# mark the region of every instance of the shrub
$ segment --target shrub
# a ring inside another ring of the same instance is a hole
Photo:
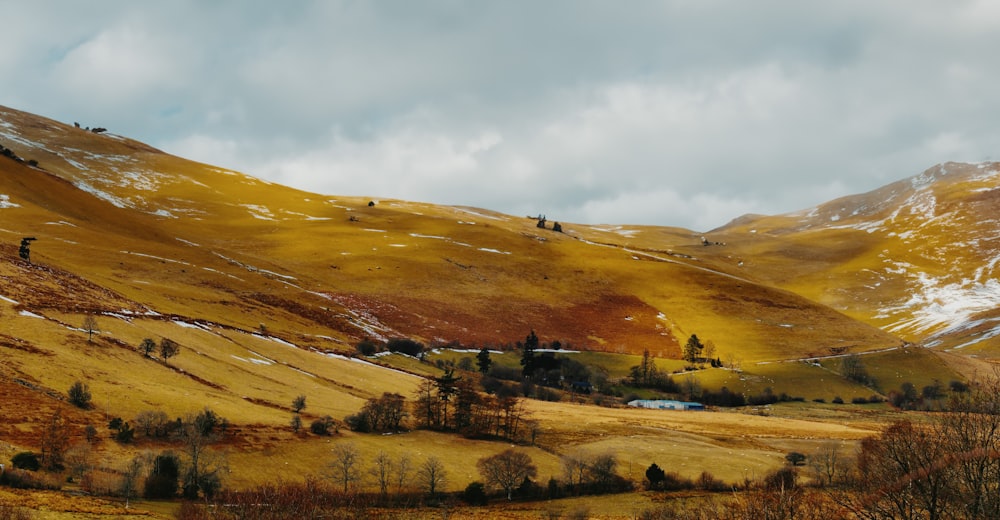
[[[371,432],[371,426],[369,423],[367,414],[359,413],[346,416],[344,420],[348,428],[352,431],[363,433],[367,433]]]
[[[681,476],[675,472],[666,472],[660,486],[665,491],[689,490],[694,488],[694,483],[689,479]]]
[[[331,435],[331,430],[334,425],[334,421],[332,417],[327,415],[312,422],[310,428],[313,434],[326,436]]]
[[[844,403],[843,399],[839,396],[835,396],[832,401],[832,403],[837,404],[844,404]]]
[[[394,338],[387,341],[387,349],[392,352],[396,352],[412,356],[418,356],[424,351],[424,346],[420,343],[414,340],[406,338]]]
[[[223,419],[210,409],[206,407],[205,409],[197,414],[194,419],[194,424],[201,435],[206,436],[212,433],[217,426],[221,427],[225,423],[225,419]]]
[[[462,500],[470,505],[477,506],[485,506],[487,503],[487,497],[484,484],[481,482],[475,481],[477,482],[472,482],[464,489],[462,496]]]
[[[361,354],[365,356],[372,356],[378,352],[378,345],[370,340],[366,339],[359,342],[356,346],[356,350]]]
[[[118,431],[115,435],[115,440],[120,443],[127,444],[133,442],[135,431],[127,422],[123,422],[118,430]]]
[[[801,465],[805,463],[807,457],[803,454],[798,452],[793,452],[786,453],[785,459],[793,466],[797,466]]]
[[[88,409],[90,406],[90,402],[92,397],[87,384],[80,381],[77,381],[73,383],[68,392],[69,402],[82,409]]]
[[[718,479],[714,475],[704,470],[699,476],[695,483],[697,488],[707,491],[726,491],[732,489],[726,483]]]
[[[180,471],[180,463],[178,458],[174,453],[167,452],[156,457],[152,472],[146,480],[144,486],[144,496],[147,498],[160,499],[173,498],[177,494]]]
[[[796,470],[790,467],[783,467],[765,476],[763,483],[764,488],[769,491],[788,490],[794,489],[797,485],[797,474]]]
[[[37,455],[35,453],[26,451],[27,452],[20,452],[16,454],[11,458],[11,462],[14,468],[32,471],[38,471],[40,468],[40,462]]]
[[[36,473],[29,471],[15,468],[11,468],[4,471],[0,476],[0,485],[12,488],[21,489],[58,490],[60,487],[57,482],[46,478],[41,474]]]

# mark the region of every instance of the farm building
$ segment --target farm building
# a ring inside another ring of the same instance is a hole
[[[633,400],[628,403],[629,406],[654,409],[679,410],[705,410],[704,404],[692,402],[685,402],[673,400]]]

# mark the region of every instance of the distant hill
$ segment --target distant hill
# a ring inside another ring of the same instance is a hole
[[[802,419],[721,412],[678,416],[659,411],[581,405],[587,398],[567,391],[562,402],[525,401],[532,429],[530,451],[545,478],[561,473],[564,454],[612,452],[637,467],[652,461],[696,476],[707,468],[731,482],[783,466],[788,450],[805,450],[827,440],[855,442],[880,428],[884,397],[904,384],[934,389],[982,373],[1000,347],[1000,286],[996,279],[1000,242],[1000,165],[941,164],[911,179],[794,214],[745,216],[707,234],[671,227],[559,223],[502,214],[487,209],[307,193],[219,167],[192,162],[108,131],[97,132],[0,106],[0,411],[0,461],[37,446],[46,423],[59,410],[79,442],[85,425],[101,425],[97,452],[113,474],[137,451],[170,448],[151,438],[131,448],[112,441],[103,425],[114,416],[132,420],[153,409],[175,419],[208,408],[228,421],[226,439],[212,448],[231,457],[227,484],[236,487],[319,475],[330,456],[330,442],[356,442],[368,458],[382,450],[396,456],[440,457],[454,477],[453,491],[476,479],[473,462],[509,443],[424,431],[388,436],[341,432],[332,438],[291,429],[292,401],[307,395],[304,424],[329,416],[340,421],[386,391],[412,398],[419,385],[451,361],[459,367],[484,346],[493,348],[497,365],[519,375],[519,353],[499,353],[535,331],[545,347],[557,341],[609,391],[589,398],[591,404],[620,402],[633,389],[619,384],[647,350],[654,364],[691,392],[707,390],[810,400],[787,408]],[[433,348],[429,361],[398,355],[387,358],[359,355],[355,347],[365,339],[379,344],[395,338],[413,339]],[[681,347],[695,334],[726,365],[681,362]],[[94,405],[85,411],[66,403],[65,393],[77,380],[89,385]],[[146,339],[175,341],[181,353],[167,359],[137,349]],[[870,378],[846,378],[841,357],[861,353]],[[479,374],[464,370],[459,377],[475,382]],[[26,238],[30,260],[20,256]]]
[[[715,259],[735,252],[732,246],[704,247],[699,234],[676,228],[563,224],[563,233],[537,227],[535,218],[505,215],[486,210],[391,200],[370,200],[305,193],[228,170],[185,160],[112,133],[96,133],[10,109],[1,109],[0,143],[38,167],[8,160],[0,163],[5,242],[14,246],[23,235],[37,237],[31,251],[37,263],[64,269],[144,311],[208,320],[248,330],[263,325],[276,335],[317,347],[346,349],[362,338],[412,337],[426,343],[499,344],[516,341],[534,328],[545,341],[557,340],[581,349],[633,352],[648,350],[665,357],[680,357],[679,346],[692,334],[713,342],[719,355],[737,355],[747,360],[796,358],[837,349],[869,350],[900,343],[862,316],[810,300],[815,295]],[[121,304],[74,293],[63,298],[44,298],[31,284],[20,284],[5,294],[27,308],[53,308],[68,312],[117,312]]]
[[[1000,163],[967,164],[944,163],[919,174],[868,193],[838,199],[806,211],[773,217],[757,216],[739,219],[713,233],[729,243],[730,254],[743,260],[743,270],[758,280],[798,293],[916,344],[992,356],[1000,344],[1000,270]]]

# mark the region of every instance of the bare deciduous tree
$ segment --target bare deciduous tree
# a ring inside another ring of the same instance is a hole
[[[98,323],[96,317],[92,314],[87,314],[84,318],[82,325],[82,330],[88,334],[88,343],[92,342],[92,338],[94,334],[100,332]]]
[[[43,465],[46,469],[57,470],[63,468],[64,456],[69,443],[69,427],[60,410],[57,408],[50,417],[43,430],[40,441],[41,455]]]
[[[409,475],[412,470],[412,464],[410,459],[404,454],[398,460],[395,467],[396,475],[397,493],[402,493],[405,488],[408,481]]]
[[[202,417],[211,411],[207,410],[198,416],[189,415],[180,427],[180,436],[186,457],[186,468],[183,478],[183,495],[189,499],[196,499],[200,493],[210,498],[221,486],[222,476],[228,469],[225,459],[220,453],[214,452],[209,449],[211,444],[217,438],[211,428],[206,428]]]
[[[845,478],[848,467],[848,462],[844,454],[841,453],[840,443],[832,441],[820,446],[820,449],[809,457],[810,464],[817,479],[823,486],[831,486]]]
[[[377,454],[373,461],[373,465],[370,470],[370,474],[372,475],[379,486],[380,493],[384,496],[388,494],[389,487],[392,482],[392,473],[394,464],[389,456],[386,452],[380,450]]]
[[[438,458],[432,456],[425,460],[417,469],[417,479],[423,490],[433,497],[447,481],[447,476],[443,465]]]
[[[537,469],[529,455],[523,452],[508,449],[500,453],[479,459],[477,466],[480,474],[485,480],[487,485],[495,485],[503,489],[508,500],[512,499],[513,492],[525,479],[535,477],[537,473]]]
[[[160,343],[160,355],[165,364],[168,360],[168,359],[179,354],[180,350],[179,344],[169,338],[163,338]]]
[[[588,456],[580,452],[575,452],[563,456],[562,460],[564,472],[567,482],[570,487],[582,485],[586,476],[589,464],[589,460]]]
[[[349,491],[350,485],[360,480],[359,464],[360,460],[360,452],[354,444],[350,443],[338,443],[332,448],[333,459],[328,466],[328,473],[331,479],[341,484],[345,494]]]

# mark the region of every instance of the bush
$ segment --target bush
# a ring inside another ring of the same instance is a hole
[[[34,452],[20,452],[16,454],[11,458],[11,462],[14,468],[32,471],[38,471],[40,468],[40,462],[37,455]]]
[[[12,468],[4,471],[0,476],[0,485],[12,488],[21,489],[58,490],[60,487],[58,483],[50,479],[46,479],[40,474],[16,468]]]
[[[310,426],[311,432],[317,435],[321,435],[326,436],[331,435],[331,430],[334,425],[334,419],[328,415],[312,422]]]
[[[133,442],[135,431],[127,422],[123,422],[121,426],[118,431],[115,435],[115,440],[120,443],[127,444]]]
[[[90,402],[92,397],[87,384],[80,381],[77,381],[73,383],[68,392],[68,396],[70,403],[82,409],[88,409],[90,406]]]
[[[681,476],[675,472],[666,472],[663,479],[660,484],[661,490],[668,491],[689,490],[694,488],[694,483],[689,479]]]
[[[371,426],[368,420],[368,415],[361,413],[346,416],[344,420],[348,428],[352,431],[363,433],[371,433]]]
[[[843,399],[839,396],[835,396],[832,401],[833,404],[844,404],[844,403]]]
[[[730,486],[726,485],[726,483],[718,479],[713,475],[707,471],[703,471],[695,482],[696,487],[705,491],[726,491],[730,489]]]
[[[166,499],[175,497],[178,489],[178,481],[180,473],[180,461],[176,455],[168,452],[160,455],[156,457],[153,470],[145,482],[144,487],[144,497],[154,499]]]
[[[807,457],[803,454],[798,452],[793,452],[786,454],[785,458],[791,466],[796,466],[803,465],[805,462]]]
[[[416,357],[420,355],[424,350],[424,346],[420,343],[414,340],[406,338],[394,338],[387,341],[387,349],[391,352],[396,352]]]
[[[485,506],[488,502],[484,484],[477,481],[476,482],[472,482],[464,489],[462,496],[463,501],[470,505],[477,506]]]
[[[356,345],[356,350],[361,354],[365,356],[372,356],[378,352],[378,345],[372,341],[367,339],[363,340]]]
[[[773,472],[765,476],[763,483],[764,488],[770,491],[791,490],[797,487],[797,471],[790,467],[784,467]]]

